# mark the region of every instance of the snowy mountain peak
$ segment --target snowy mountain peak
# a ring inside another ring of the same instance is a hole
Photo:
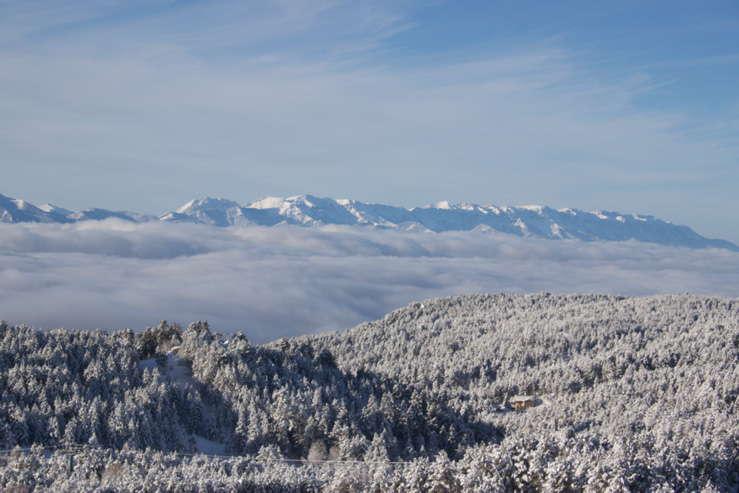
[[[284,202],[284,199],[276,197],[266,197],[250,203],[246,206],[253,208],[260,209],[272,209],[277,208],[279,209]]]
[[[310,208],[315,207],[315,202],[319,202],[322,200],[315,197],[308,195],[301,195],[288,198],[286,202],[290,202],[294,204],[302,204]]]
[[[212,210],[221,211],[240,206],[236,202],[229,200],[218,198],[205,197],[207,198],[200,200],[194,199],[178,209],[176,212],[181,214],[185,214],[189,211],[198,209],[203,210]]]
[[[526,206],[522,206],[518,207],[518,209],[525,210],[533,212],[535,212],[538,214],[542,214],[545,208],[544,206],[538,205],[524,205]]]
[[[338,200],[307,195],[300,195],[287,198],[267,197],[242,206],[231,200],[216,198],[194,199],[175,211],[161,216],[158,220],[170,222],[191,222],[221,227],[258,225],[263,226],[287,225],[310,226],[337,225],[416,232],[437,233],[452,231],[470,231],[481,235],[490,232],[511,234],[524,237],[537,237],[556,240],[575,239],[586,241],[625,241],[630,240],[693,248],[722,248],[739,252],[739,247],[725,240],[709,239],[699,235],[687,226],[675,225],[649,215],[627,214],[606,211],[588,212],[567,208],[558,210],[538,205],[517,207],[469,204],[454,204],[444,201],[431,205],[409,209],[384,204],[369,204],[347,199]],[[126,212],[114,212],[101,209],[90,209],[74,212],[48,204],[39,208],[22,200],[12,199],[0,195],[0,222],[10,223],[29,222],[63,223],[114,218],[136,222],[150,221],[158,218]]]
[[[18,199],[12,199],[12,202],[15,203],[16,207],[20,210],[27,210],[29,207],[29,203],[28,205],[25,201]]]
[[[47,202],[38,208],[44,211],[44,212],[61,215],[65,217],[73,214],[73,211],[63,208],[54,205]]]
[[[633,240],[694,248],[723,248],[739,251],[737,246],[727,241],[704,238],[685,226],[677,226],[650,216],[601,211],[592,213],[570,208],[557,210],[541,205],[530,205],[518,207],[469,204],[453,204],[447,201],[410,209],[380,204],[369,204],[347,199],[320,198],[310,195],[300,195],[287,198],[269,197],[241,206],[227,200],[219,203],[230,208],[221,211],[222,218],[215,221],[211,208],[191,202],[187,207],[187,218],[171,214],[163,218],[169,220],[191,220],[223,226],[254,224],[269,226],[280,224],[309,226],[342,225],[438,233],[448,231],[494,231],[528,237],[539,237],[551,239],[578,239],[586,241],[622,241]]]
[[[200,201],[196,200],[197,199],[193,199],[175,211],[177,212],[175,213],[183,214],[187,212],[189,210],[195,208],[193,207],[197,207]]]
[[[9,198],[0,194],[0,222],[8,223],[29,222],[40,222],[44,223],[59,222],[68,222],[62,215],[50,213],[36,207],[29,203],[22,200]]]

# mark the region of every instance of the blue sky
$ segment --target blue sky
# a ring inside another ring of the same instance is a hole
[[[39,204],[49,202],[71,209],[99,207],[163,215],[193,198],[220,196],[244,203],[266,196],[290,196],[304,193],[413,207],[443,200],[512,206],[530,204],[648,214],[691,227],[701,234],[739,242],[739,90],[739,1],[500,2],[328,1],[147,1],[63,2],[2,0],[0,4],[0,193]]]

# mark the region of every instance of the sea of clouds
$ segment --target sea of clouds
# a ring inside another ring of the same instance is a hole
[[[494,232],[466,232],[433,234],[340,227],[276,227],[218,228],[194,224],[156,223],[134,224],[116,220],[70,224],[0,224],[0,318],[12,324],[24,323],[38,327],[118,330],[126,327],[139,331],[164,319],[185,325],[197,320],[207,320],[215,331],[223,333],[242,331],[253,342],[262,343],[282,337],[350,328],[361,322],[376,319],[411,302],[451,295],[497,292],[519,293],[547,291],[554,293],[590,292],[626,294],[640,296],[686,292],[724,297],[739,297],[739,253],[722,250],[695,250],[632,242],[586,242],[521,238]]]

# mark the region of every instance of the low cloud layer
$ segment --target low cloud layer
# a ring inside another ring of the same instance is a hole
[[[183,224],[132,224],[110,220],[72,225],[0,225],[0,319],[47,328],[59,327],[114,330],[126,327],[139,331],[164,319],[186,325],[195,320],[206,320],[219,332],[243,331],[252,342],[267,342],[281,337],[349,328],[361,322],[374,319],[416,300],[470,293],[505,292],[518,293],[548,291],[554,293],[587,292],[630,294],[640,296],[683,292],[730,297],[739,297],[739,254],[723,250],[694,250],[636,243],[592,243],[529,239],[494,233],[462,233],[424,234],[344,228],[220,228]]]

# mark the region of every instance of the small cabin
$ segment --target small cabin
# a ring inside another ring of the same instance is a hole
[[[536,398],[533,396],[527,396],[517,395],[512,398],[510,402],[513,407],[515,411],[520,412],[527,410],[526,409],[534,407],[536,403]]]

